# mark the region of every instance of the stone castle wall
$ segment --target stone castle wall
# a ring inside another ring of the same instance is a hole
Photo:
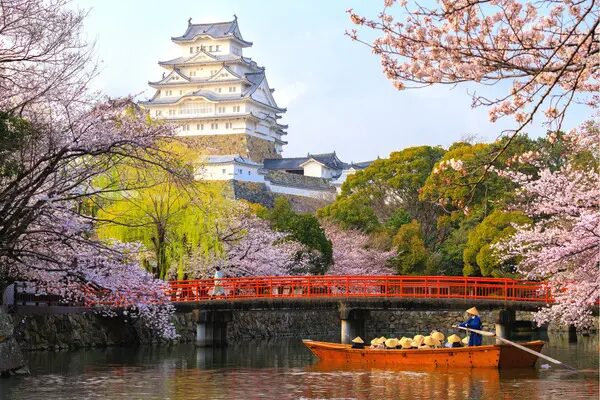
[[[223,194],[229,198],[238,199],[242,199],[254,203],[260,204],[266,207],[273,207],[274,201],[277,196],[285,197],[289,200],[293,210],[297,212],[308,213],[312,213],[330,203],[330,200],[287,194],[276,194],[270,191],[265,183],[246,182],[230,180],[223,184]]]
[[[280,158],[281,156],[277,154],[274,143],[266,140],[243,134],[232,134],[228,135],[203,135],[178,137],[185,143],[202,154],[209,155],[228,155],[237,154],[260,163],[266,158]]]
[[[14,331],[12,335],[5,328],[4,342],[0,344],[0,357],[4,346],[8,350],[14,348],[17,343],[25,350],[53,350],[157,343],[161,342],[137,321],[133,322],[123,317],[108,318],[92,313],[46,315],[40,314],[3,314],[9,325],[14,324]],[[280,310],[278,311],[235,311],[227,327],[227,341],[236,342],[252,339],[266,339],[282,337],[305,338],[324,336],[338,338],[341,331],[338,310]],[[453,324],[463,321],[464,314],[460,311],[372,311],[366,323],[366,340],[383,335],[387,337],[430,333],[434,328],[446,334],[455,331],[450,328]],[[191,313],[176,313],[173,320],[180,337],[177,341],[190,342],[195,339],[196,328]],[[497,311],[482,311],[484,329],[493,331]],[[516,316],[517,320],[530,320],[531,313],[518,312]],[[565,327],[553,327],[554,331],[565,330]],[[12,355],[19,364],[18,352]]]

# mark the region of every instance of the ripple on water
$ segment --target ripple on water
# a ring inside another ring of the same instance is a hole
[[[13,400],[45,399],[228,399],[276,399],[280,400],[295,399],[349,399],[360,400],[405,398],[412,399],[543,399],[597,399],[599,395],[598,376],[597,336],[585,339],[596,342],[572,344],[558,340],[546,349],[551,356],[562,356],[561,360],[589,369],[580,374],[556,368],[500,371],[493,369],[409,370],[367,369],[328,367],[318,364],[299,341],[288,341],[232,345],[225,349],[199,349],[185,345],[163,348],[111,349],[53,353],[29,353],[33,375],[0,381],[0,398]]]

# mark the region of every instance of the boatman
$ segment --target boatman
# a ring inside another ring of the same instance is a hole
[[[478,311],[475,306],[465,311],[468,315],[468,320],[458,325],[460,326],[473,329],[481,330],[482,326]],[[468,346],[480,346],[482,343],[482,335],[471,331],[469,331],[469,337]]]

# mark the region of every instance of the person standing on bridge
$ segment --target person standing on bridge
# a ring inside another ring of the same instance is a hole
[[[213,296],[221,296],[225,295],[224,289],[222,285],[221,279],[223,279],[224,275],[219,266],[215,267],[214,281]]]
[[[481,330],[482,326],[478,311],[476,307],[472,307],[466,311],[468,318],[468,320],[458,325],[461,327],[465,327],[467,328]],[[469,337],[468,346],[480,346],[482,343],[482,335],[471,331],[469,331]]]

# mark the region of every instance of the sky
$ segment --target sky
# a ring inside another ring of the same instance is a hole
[[[184,33],[190,16],[195,23],[229,21],[236,13],[242,36],[255,44],[243,52],[266,69],[266,75],[278,105],[288,110],[281,122],[289,125],[283,156],[289,157],[336,151],[339,158],[347,162],[358,162],[386,156],[392,151],[423,144],[448,146],[454,141],[474,137],[486,141],[495,140],[503,129],[514,127],[514,120],[507,119],[491,124],[487,118],[487,109],[472,109],[470,94],[477,86],[433,87],[417,90],[397,91],[384,76],[377,56],[373,55],[368,47],[349,39],[343,32],[354,28],[345,11],[350,7],[365,16],[374,17],[382,10],[383,0],[211,0],[74,0],[74,6],[90,11],[85,23],[85,34],[88,40],[95,43],[95,53],[100,65],[100,74],[95,82],[95,87],[111,97],[138,95],[140,100],[154,95],[146,82],[159,80],[163,70],[156,63],[179,55],[170,38]],[[573,128],[590,113],[583,107],[571,109],[566,119],[564,127]],[[547,129],[539,123],[529,127],[528,131],[533,137],[542,134]],[[502,92],[502,87],[484,89],[487,93]]]

